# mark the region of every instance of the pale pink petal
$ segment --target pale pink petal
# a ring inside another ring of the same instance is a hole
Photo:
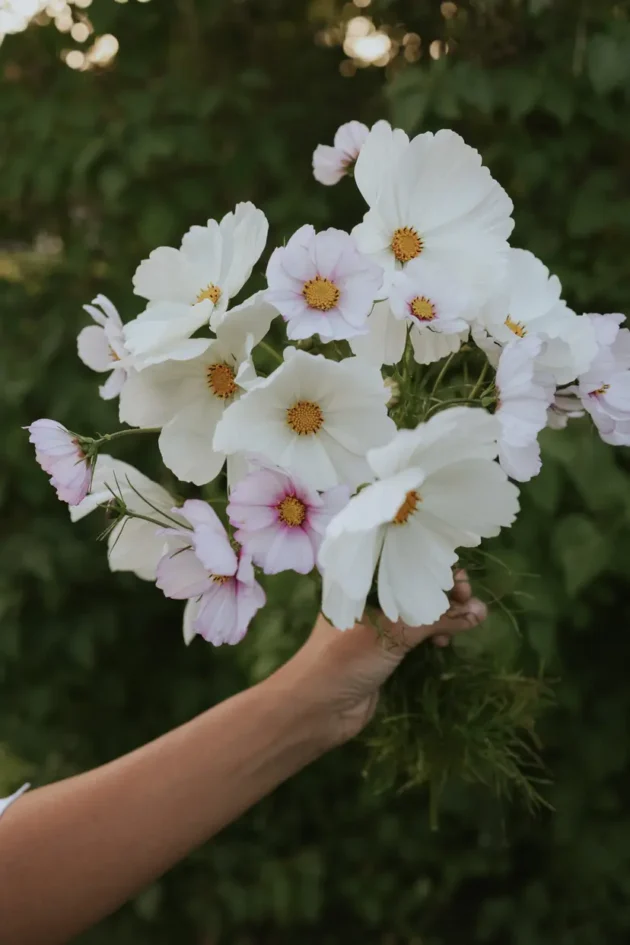
[[[227,644],[234,645],[242,640],[255,613],[264,605],[266,598],[263,590],[254,578],[250,560],[243,555],[239,567],[239,575],[247,579],[243,580],[235,578],[223,583],[217,583],[203,596],[197,618],[194,624],[196,631],[208,641],[215,645]]]
[[[290,319],[295,318],[308,311],[308,307],[300,288],[300,291],[287,290],[281,289],[272,290],[270,289],[265,292],[265,299],[270,304],[281,310],[285,319]]]
[[[70,506],[76,506],[80,504],[90,491],[92,472],[90,466],[82,459],[63,459],[54,466],[54,473],[51,477],[51,483],[56,490],[59,499],[65,502]]]
[[[330,319],[322,317],[322,314],[305,306],[303,312],[295,317],[287,318],[287,336],[289,340],[295,341],[309,338],[316,334],[320,335],[322,341],[328,341],[333,340],[333,331],[330,323]]]
[[[264,569],[265,562],[269,548],[274,541],[279,529],[277,513],[273,509],[273,522],[268,526],[260,528],[253,526],[249,520],[246,527],[235,529],[234,538],[241,546],[243,550],[252,560],[255,565]]]
[[[316,234],[311,245],[311,252],[316,268],[317,274],[323,277],[336,279],[344,277],[344,264],[352,266],[353,257],[357,255],[356,247],[351,237],[343,231],[333,228]],[[349,257],[347,261],[343,257],[347,252]]]
[[[196,632],[209,642],[216,646],[226,643],[233,645],[239,642],[244,635],[238,625],[238,617],[236,587],[236,581],[233,579],[223,584],[216,583],[201,599],[197,617],[193,625]]]
[[[266,275],[269,287],[275,292],[299,293],[305,280],[291,274],[285,270],[284,263],[285,255],[287,251],[287,246],[277,248],[272,252],[267,266]]]
[[[316,180],[322,184],[330,186],[338,183],[341,178],[346,175],[358,157],[359,152],[369,133],[369,128],[357,121],[352,121],[339,126],[334,138],[334,147],[323,145],[318,145],[313,155],[313,173]]]
[[[314,152],[312,161],[314,178],[320,183],[327,186],[332,186],[338,183],[346,173],[346,160],[344,154],[337,148],[321,144],[316,147]]]
[[[227,510],[231,524],[236,528],[246,527],[248,531],[256,531],[260,529],[265,529],[274,524],[277,520],[278,514],[276,508],[266,505],[254,505],[240,504],[231,499]],[[238,541],[242,540],[236,536]]]
[[[349,501],[350,497],[350,489],[345,485],[340,485],[327,490],[320,495],[321,504],[317,507],[310,506],[307,519],[309,529],[319,536],[323,536],[327,526],[331,519],[340,512]]]
[[[337,130],[334,137],[334,147],[344,153],[348,159],[356,160],[360,150],[369,134],[369,128],[364,124],[353,119],[352,121],[342,124]]]
[[[51,477],[51,483],[56,490],[59,498],[72,506],[78,505],[85,497],[89,491],[92,477],[92,466],[82,450],[76,438],[62,425],[55,421],[46,419],[36,421],[28,427],[30,442],[34,444],[36,459],[39,464]]]
[[[291,483],[290,477],[280,469],[265,465],[261,468],[255,469],[233,489],[230,495],[230,508],[231,504],[258,505],[277,504],[285,494]]]
[[[74,438],[66,428],[58,422],[50,419],[38,419],[26,428],[29,432],[29,441],[34,444],[36,450],[49,455],[61,455],[75,452],[77,448]]]
[[[350,491],[345,487],[336,487],[321,495],[277,468],[264,468],[253,471],[233,490],[228,507],[228,514],[233,525],[238,527],[235,537],[258,566],[268,573],[273,574],[290,569],[306,574],[313,568],[321,534],[329,521],[347,499]],[[300,523],[288,524],[281,516],[281,504],[286,498],[296,499],[302,503],[304,516]]]
[[[193,526],[193,531],[190,538],[196,554],[206,570],[218,575],[234,575],[237,569],[237,557],[231,546],[223,525],[211,506],[202,500],[186,500],[180,511]]]
[[[302,227],[289,241],[286,247],[274,251],[267,272],[269,287],[266,293],[266,299],[278,309],[287,322],[287,334],[291,340],[300,340],[317,333],[325,341],[349,338],[366,330],[367,320],[382,282],[382,272],[378,266],[359,253],[352,237],[343,231],[332,228],[317,234],[312,227]],[[320,302],[308,296],[312,289],[308,282],[329,281],[338,296],[328,299],[329,308],[320,308]]]
[[[619,419],[630,419],[630,370],[622,374],[618,374],[611,379],[609,387],[603,395],[603,399],[612,415]]]
[[[181,547],[171,550],[162,557],[157,566],[156,584],[166,597],[177,599],[187,599],[199,596],[207,591],[212,585],[212,579],[195,554],[192,548]]]
[[[275,574],[287,570],[292,570],[302,574],[309,573],[315,565],[316,551],[308,533],[301,527],[281,527],[275,531],[274,537],[266,549],[261,566],[266,574]]]

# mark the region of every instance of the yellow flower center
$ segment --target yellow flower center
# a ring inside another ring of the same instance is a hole
[[[286,413],[287,419],[287,423],[294,432],[301,436],[314,434],[318,432],[324,423],[324,417],[319,405],[311,401],[298,401],[292,407],[288,408]]]
[[[226,583],[230,580],[230,576],[220,575],[211,575],[213,583],[222,584]]]
[[[601,386],[601,387],[593,391],[592,394],[594,396],[601,395],[603,394],[610,389],[610,385],[605,383]]]
[[[504,323],[513,334],[520,338],[524,338],[527,334],[527,330],[523,324],[515,321],[508,315]]]
[[[421,254],[423,250],[423,242],[415,229],[408,227],[403,227],[396,230],[393,235],[391,243],[391,249],[395,257],[399,262],[404,263],[408,262]]]
[[[306,516],[306,506],[296,495],[288,495],[281,501],[277,507],[280,519],[282,522],[290,527],[298,527],[302,525]]]
[[[199,303],[207,299],[213,302],[213,304],[217,304],[222,294],[220,288],[212,283],[210,283],[207,287],[199,292],[196,299],[196,303]]]
[[[414,489],[406,493],[405,499],[398,510],[391,523],[398,525],[405,524],[408,520],[416,511],[419,503],[422,501],[421,497]]]
[[[111,346],[108,346],[108,350],[109,356],[111,361],[116,362],[120,361],[120,358]]]
[[[217,363],[209,366],[206,373],[208,387],[215,396],[221,399],[227,399],[233,396],[239,388],[235,382],[235,374],[233,369],[227,363]]]
[[[340,289],[331,281],[318,275],[313,279],[306,282],[303,288],[302,293],[309,307],[325,312],[331,310],[338,302],[340,295]]]
[[[437,314],[434,305],[430,300],[423,296],[414,298],[410,304],[411,313],[420,321],[427,322],[434,320]]]

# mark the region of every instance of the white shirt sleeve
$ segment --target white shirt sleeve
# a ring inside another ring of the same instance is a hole
[[[18,790],[10,796],[4,799],[0,799],[0,817],[12,803],[25,793],[30,787],[30,784],[26,783]]]

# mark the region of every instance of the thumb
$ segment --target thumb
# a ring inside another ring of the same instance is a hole
[[[480,599],[472,597],[463,603],[454,603],[433,625],[413,627],[402,622],[392,623],[381,615],[377,625],[386,637],[386,643],[396,656],[402,658],[405,654],[430,638],[434,638],[437,645],[442,646],[448,645],[452,635],[474,628],[487,618],[487,607]]]

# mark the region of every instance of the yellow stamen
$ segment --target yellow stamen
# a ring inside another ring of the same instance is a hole
[[[592,392],[592,395],[601,395],[603,394],[610,389],[610,385],[608,384],[604,384],[599,388],[597,389]]]
[[[239,388],[235,382],[235,373],[231,366],[225,363],[217,363],[209,366],[206,371],[207,383],[212,393],[217,397],[221,399],[227,399],[233,396]]]
[[[277,507],[279,513],[279,517],[282,522],[290,527],[298,527],[302,525],[306,516],[306,506],[296,495],[288,495],[281,501]]]
[[[392,521],[393,524],[400,525],[405,524],[411,516],[416,512],[418,505],[422,500],[421,496],[413,489],[407,493],[404,501],[398,510]]]
[[[423,242],[415,229],[408,227],[403,227],[396,230],[393,235],[391,242],[391,249],[395,257],[399,262],[404,263],[408,262],[421,254],[423,250]]]
[[[306,282],[303,288],[302,293],[309,307],[325,312],[331,310],[338,302],[340,295],[340,290],[333,282],[318,275],[313,279]]]
[[[515,321],[508,315],[504,323],[509,330],[518,337],[521,338],[525,337],[527,334],[527,330],[523,324]]]
[[[213,583],[222,584],[226,583],[230,580],[230,576],[220,575],[211,575]]]
[[[428,322],[434,320],[437,315],[434,304],[424,296],[418,296],[411,301],[410,306],[411,314],[415,316],[419,321]]]
[[[221,289],[211,282],[206,288],[199,292],[196,299],[196,303],[200,303],[202,301],[207,299],[211,301],[215,304],[217,304],[221,296]]]
[[[293,431],[301,436],[314,434],[318,432],[324,423],[324,416],[318,404],[310,401],[298,401],[291,407],[287,409],[286,415],[288,424]]]

